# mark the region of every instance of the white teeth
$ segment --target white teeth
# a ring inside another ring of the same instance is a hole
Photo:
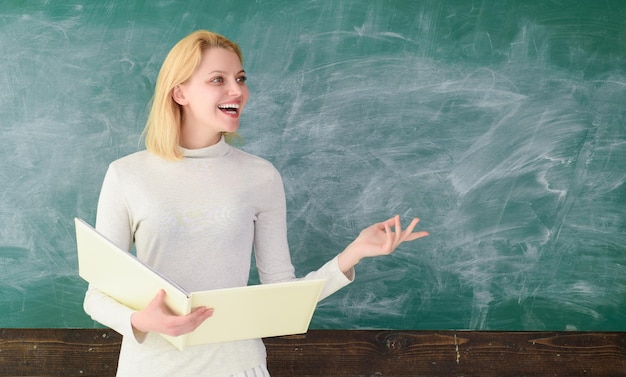
[[[224,104],[222,105],[218,105],[218,108],[223,109],[238,109],[240,107],[239,104]]]

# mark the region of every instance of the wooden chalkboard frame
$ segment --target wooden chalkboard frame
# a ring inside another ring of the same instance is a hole
[[[268,353],[268,367],[274,377],[313,376],[439,376],[479,376],[483,377],[532,376],[542,377],[549,376],[623,376],[626,372],[626,334],[614,332],[528,332],[418,331],[344,330],[310,330],[308,334],[264,339]],[[0,329],[0,376],[115,376],[121,336],[109,329]]]

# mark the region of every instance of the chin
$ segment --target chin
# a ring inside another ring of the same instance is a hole
[[[238,131],[239,129],[239,124],[235,125],[237,126],[233,125],[232,125],[228,127],[224,127],[222,131],[224,133],[234,133]]]

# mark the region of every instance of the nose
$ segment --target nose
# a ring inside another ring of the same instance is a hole
[[[230,81],[227,89],[227,93],[232,96],[240,96],[243,94],[243,90],[242,85],[246,85],[238,82],[236,81],[238,80],[232,80],[234,81]]]

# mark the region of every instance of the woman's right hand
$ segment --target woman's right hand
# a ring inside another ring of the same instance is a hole
[[[208,318],[212,316],[213,312],[213,308],[200,307],[195,309],[190,313],[186,315],[177,315],[171,311],[165,302],[165,290],[160,290],[147,306],[143,310],[135,312],[131,316],[131,323],[134,329],[142,333],[155,332],[171,336],[179,336],[193,331]]]

